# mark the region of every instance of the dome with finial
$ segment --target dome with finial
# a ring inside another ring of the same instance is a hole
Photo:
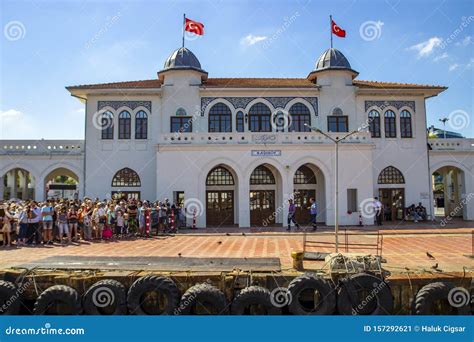
[[[162,71],[172,70],[187,69],[191,69],[199,71],[204,72],[198,59],[190,50],[184,47],[182,47],[172,52],[170,56],[166,60]]]
[[[316,74],[323,71],[330,70],[347,70],[353,74],[353,78],[359,75],[357,71],[353,70],[349,62],[345,56],[338,50],[334,48],[330,48],[323,52],[316,62],[315,69],[309,74],[308,79],[312,81],[316,79]]]

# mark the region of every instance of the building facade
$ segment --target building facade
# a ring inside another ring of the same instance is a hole
[[[286,224],[287,200],[293,197],[298,208],[297,219],[304,222],[308,219],[309,198],[314,197],[319,206],[318,221],[334,225],[336,177],[339,191],[339,219],[341,224],[358,224],[360,211],[365,224],[373,224],[370,212],[372,197],[379,197],[384,204],[386,220],[403,220],[405,207],[422,202],[431,217],[435,214],[434,174],[442,179],[445,215],[462,205],[455,215],[474,220],[474,179],[473,139],[427,139],[425,100],[447,89],[439,86],[363,81],[356,79],[358,74],[339,50],[331,49],[324,52],[307,78],[210,78],[194,54],[184,47],[172,52],[156,79],[148,80],[66,87],[68,91],[86,105],[85,141],[33,142],[3,141],[0,152],[3,197],[33,196],[41,200],[46,196],[51,175],[64,173],[78,181],[77,196],[109,198],[118,193],[133,197],[152,200],[166,198],[183,201],[188,213],[196,214],[198,227],[237,225],[241,227]],[[335,174],[336,145],[332,140],[341,140],[338,150],[339,172]]]

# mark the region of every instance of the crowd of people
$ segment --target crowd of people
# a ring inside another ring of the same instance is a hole
[[[81,241],[123,239],[136,236],[149,237],[153,234],[168,233],[174,232],[179,228],[186,227],[186,222],[184,210],[179,203],[172,203],[168,200],[152,202],[129,199],[112,200],[102,201],[86,198],[82,200],[58,200],[50,199],[41,203],[34,201],[8,202],[0,203],[0,229],[3,236],[3,246],[29,246],[52,245],[56,243],[64,245]]]

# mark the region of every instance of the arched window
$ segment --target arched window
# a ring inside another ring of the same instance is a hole
[[[147,139],[147,114],[142,110],[141,110],[136,114],[135,119],[135,139]]]
[[[275,179],[273,174],[271,170],[267,167],[263,165],[260,165],[253,171],[250,177],[250,184],[253,185],[260,185],[275,184]]]
[[[328,132],[348,132],[348,116],[344,115],[342,109],[341,109],[337,107],[332,110],[332,115],[328,115],[327,119],[328,125]]]
[[[115,187],[139,187],[141,186],[141,182],[138,174],[133,170],[129,168],[124,168],[120,170],[114,175],[112,182],[112,186]]]
[[[368,115],[368,120],[370,133],[372,138],[379,138],[381,137],[380,124],[380,116],[379,112],[375,110],[371,110]]]
[[[401,137],[404,138],[412,138],[412,126],[411,113],[406,110],[403,110],[400,115],[400,123]]]
[[[249,113],[249,130],[252,132],[272,132],[271,125],[271,111],[269,107],[262,103],[256,103],[250,108]]]
[[[127,111],[122,111],[119,115],[119,139],[130,139],[131,135],[131,116],[129,112]]]
[[[236,128],[237,132],[244,132],[244,115],[242,111],[238,111],[236,117]]]
[[[405,182],[404,177],[400,170],[392,166],[387,167],[381,171],[378,177],[378,184],[404,184]]]
[[[314,173],[308,166],[302,165],[296,172],[294,176],[293,183],[296,184],[316,184],[316,178]]]
[[[396,136],[396,117],[395,113],[391,110],[387,110],[384,115],[385,131],[385,137],[390,138],[395,138]]]
[[[209,112],[209,132],[232,132],[232,116],[230,108],[224,103],[218,103],[213,105]]]
[[[102,139],[113,139],[114,127],[113,118],[113,114],[109,111],[107,111],[103,113],[102,112],[101,119]]]
[[[311,131],[309,127],[311,123],[311,119],[310,112],[307,106],[301,103],[296,103],[290,108],[289,113],[291,117],[291,120],[289,128],[289,132],[307,132]]]
[[[218,166],[211,170],[207,176],[206,185],[210,186],[223,185],[234,185],[234,180],[232,174],[225,168],[221,166]]]

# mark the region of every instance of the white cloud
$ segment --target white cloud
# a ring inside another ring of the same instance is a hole
[[[457,69],[459,66],[459,64],[455,63],[449,66],[449,71],[453,71]]]
[[[466,63],[466,68],[469,69],[473,68],[474,66],[474,58],[471,58],[467,64]]]
[[[448,58],[450,56],[445,52],[440,55],[436,56],[433,60],[435,62],[437,62],[444,59]]]
[[[412,46],[408,48],[408,50],[412,50],[417,52],[417,54],[418,58],[430,56],[433,53],[435,49],[441,45],[442,41],[442,39],[438,37],[432,37],[432,38]]]
[[[10,109],[5,111],[0,111],[0,139],[27,139],[31,136],[37,133],[33,120],[22,112],[15,109]]]
[[[458,42],[454,45],[459,46],[465,47],[471,44],[472,44],[473,40],[472,42],[472,36],[466,36],[462,41]]]
[[[265,40],[269,37],[265,36],[258,36],[251,34],[250,34],[245,37],[241,39],[240,44],[246,46],[250,46]]]

